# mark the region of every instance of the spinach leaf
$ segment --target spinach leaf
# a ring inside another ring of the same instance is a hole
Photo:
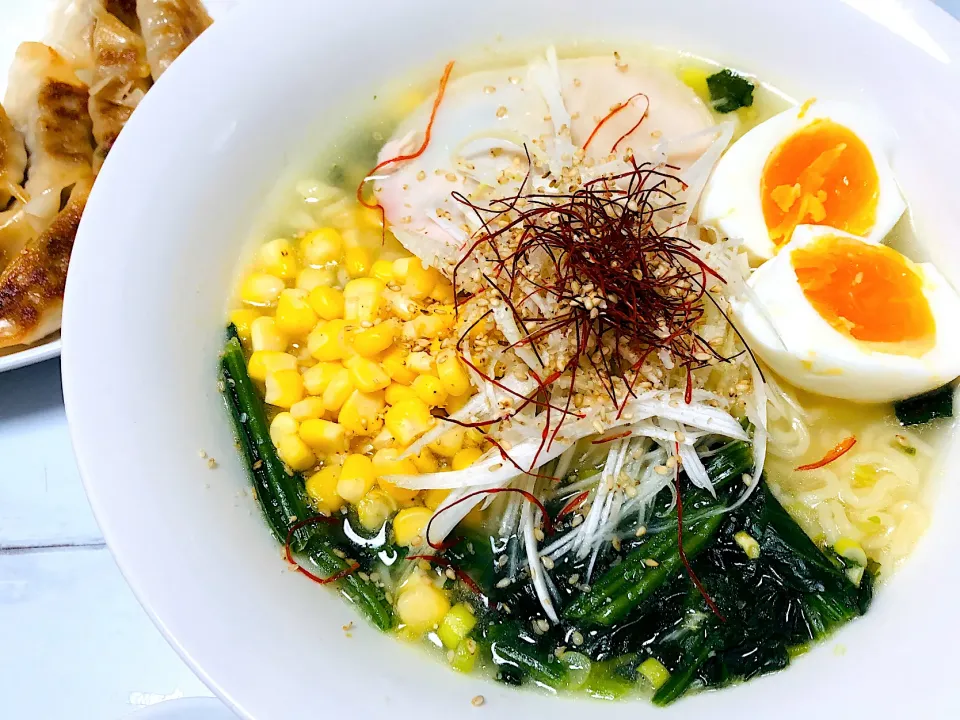
[[[744,107],[750,107],[753,103],[754,84],[746,78],[728,69],[725,69],[708,77],[706,81],[713,107],[719,113],[729,113]]]

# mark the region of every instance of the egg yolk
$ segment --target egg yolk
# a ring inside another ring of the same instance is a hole
[[[891,351],[912,354],[930,349],[934,341],[936,325],[929,303],[923,291],[923,278],[903,255],[885,246],[873,245],[851,238],[832,236],[820,238],[791,252],[791,261],[801,289],[811,305],[832,327],[857,340],[874,343],[899,343],[913,346]]]
[[[850,129],[827,119],[817,119],[782,142],[770,155],[764,167],[761,179],[762,209],[771,240],[779,246],[789,241],[796,226],[801,224],[826,225],[860,236],[867,235],[875,223],[879,189],[878,174],[869,149]]]

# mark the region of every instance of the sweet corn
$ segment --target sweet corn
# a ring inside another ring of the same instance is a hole
[[[383,426],[383,421],[381,414],[385,406],[382,392],[364,392],[358,389],[354,391],[342,406],[338,416],[338,422],[344,429],[357,435],[366,436],[372,436],[377,434]]]
[[[380,361],[382,366],[387,372],[395,383],[406,385],[411,384],[416,377],[416,372],[406,366],[406,361],[407,355],[406,351],[399,347],[393,347],[381,357]]]
[[[304,442],[317,452],[326,455],[346,451],[347,445],[346,430],[340,424],[319,418],[311,418],[303,421],[299,428],[299,435]]]
[[[339,290],[332,287],[317,287],[309,293],[309,302],[311,307],[320,318],[327,321],[344,318],[344,294]]]
[[[453,325],[453,316],[445,314],[419,315],[403,324],[403,337],[408,340],[438,338],[446,334]]]
[[[392,273],[395,281],[401,284],[405,283],[407,279],[409,269],[412,263],[415,259],[412,257],[405,257],[394,260],[392,264]]]
[[[318,267],[337,262],[341,259],[343,252],[343,240],[341,235],[335,228],[325,227],[313,231],[304,236],[300,241],[300,249],[303,259],[306,264]]]
[[[384,389],[390,385],[390,377],[379,363],[361,356],[355,356],[344,364],[350,372],[351,380],[356,388],[364,392],[373,392]]]
[[[429,297],[437,302],[446,304],[453,303],[455,296],[455,291],[453,286],[447,279],[441,278],[430,293]]]
[[[267,374],[265,382],[266,390],[264,399],[267,404],[288,409],[303,398],[303,383],[300,373],[296,370],[284,369]]]
[[[332,379],[340,370],[344,369],[342,364],[338,362],[321,362],[306,370],[303,374],[303,381],[306,392],[312,395],[322,395]]]
[[[321,418],[324,414],[326,409],[321,398],[317,397],[307,397],[302,400],[294,404],[290,409],[290,414],[298,421],[302,421]]]
[[[386,427],[401,445],[407,445],[428,430],[432,428],[436,421],[431,415],[429,406],[420,399],[410,399],[399,402],[388,409],[385,416]]]
[[[307,301],[307,291],[295,289],[285,289],[279,296],[276,313],[276,323],[279,330],[289,336],[297,337],[306,336],[317,323],[317,315]]]
[[[399,510],[393,520],[394,540],[398,545],[408,547],[423,543],[426,526],[432,516],[432,511],[426,507],[417,506]]]
[[[395,440],[389,431],[384,426],[380,431],[371,441],[372,447],[376,450],[395,446]]]
[[[453,396],[449,396],[443,407],[447,410],[448,414],[454,414],[461,410],[470,400],[472,396],[469,394],[463,394],[465,395]]]
[[[422,306],[402,293],[387,289],[383,291],[382,296],[390,313],[403,320],[408,321],[413,319],[421,314]]]
[[[371,458],[358,454],[350,454],[345,459],[337,485],[337,493],[347,501],[356,505],[366,493],[370,491],[374,483],[374,476]]]
[[[297,370],[297,359],[292,354],[271,350],[253,351],[248,361],[248,373],[251,378],[260,382],[264,382],[269,374],[280,370]]]
[[[313,268],[309,267],[303,269],[298,273],[296,281],[296,287],[305,291],[310,292],[319,287],[330,287],[336,284],[337,280],[337,273],[335,268]]]
[[[372,459],[374,471],[379,486],[395,500],[402,504],[406,504],[414,500],[418,494],[418,491],[399,487],[383,476],[400,475],[415,475],[419,472],[410,458],[398,459],[399,451],[395,448],[382,448],[375,453]]]
[[[425,492],[423,501],[426,507],[433,511],[439,507],[450,493],[450,490],[444,489],[432,489]]]
[[[374,262],[371,267],[370,276],[380,280],[386,284],[390,283],[394,281],[393,264],[391,261],[381,259]]]
[[[412,371],[421,374],[434,373],[436,368],[434,359],[429,353],[423,352],[411,352],[406,356],[405,363],[406,367]]]
[[[436,370],[439,378],[450,395],[457,396],[465,395],[472,389],[470,378],[466,368],[453,350],[443,350],[436,356]]]
[[[464,442],[466,447],[478,447],[483,446],[486,440],[483,432],[476,428],[468,428],[466,430]]]
[[[435,441],[428,446],[433,452],[444,457],[452,459],[462,448],[464,440],[465,430],[459,427],[454,427],[444,433]]]
[[[421,634],[436,628],[450,608],[450,604],[444,592],[425,579],[423,581],[412,583],[404,588],[397,599],[397,612],[401,621],[409,632],[416,634]]]
[[[288,412],[281,412],[276,415],[272,421],[269,430],[271,439],[275,446],[279,445],[281,439],[289,435],[293,435],[297,434],[299,427],[298,421]]]
[[[411,386],[419,398],[430,407],[436,407],[444,404],[448,395],[447,391],[439,378],[433,375],[424,374],[417,377],[414,381]]]
[[[389,385],[385,391],[385,400],[390,405],[395,405],[401,401],[407,399],[414,399],[418,397],[416,393],[411,387],[394,382]]]
[[[403,292],[413,299],[420,300],[428,297],[441,277],[438,271],[433,268],[424,268],[418,259],[414,258],[408,263],[405,279],[403,285]]]
[[[230,322],[235,326],[238,335],[243,345],[249,346],[251,342],[251,323],[261,315],[257,310],[249,309],[241,309],[231,312],[230,317]]]
[[[338,495],[336,490],[341,471],[341,467],[333,466],[326,466],[308,478],[305,484],[306,493],[318,511],[327,515],[331,515],[339,510],[344,504],[343,499]]]
[[[273,317],[259,317],[251,322],[251,346],[254,352],[261,351],[284,351],[288,344],[286,337],[280,332]]]
[[[366,276],[370,271],[372,264],[371,252],[365,247],[356,246],[347,248],[344,255],[344,266],[349,276],[353,278],[360,278]]]
[[[282,436],[277,446],[277,451],[279,456],[292,470],[297,471],[307,470],[315,464],[316,458],[311,450],[297,434]]]
[[[365,357],[371,357],[387,350],[393,345],[399,327],[395,320],[388,320],[377,324],[370,328],[362,329],[354,333],[351,339],[354,350]]]
[[[323,394],[323,402],[328,411],[333,412],[338,412],[342,406],[351,395],[355,389],[351,380],[349,371],[343,368],[332,377]]]
[[[343,293],[345,302],[344,315],[346,321],[360,323],[366,322],[373,323],[378,317],[381,304],[381,295],[385,288],[383,282],[374,278],[360,278],[349,281],[345,286]]]
[[[435,456],[429,448],[423,447],[417,455],[412,458],[415,465],[420,473],[425,474],[439,471],[439,463]]]
[[[274,275],[263,273],[252,273],[246,277],[241,286],[240,292],[241,300],[247,304],[260,307],[271,306],[276,302],[285,285],[284,280]]]
[[[291,242],[283,237],[264,244],[260,249],[258,258],[261,267],[267,273],[286,280],[295,278],[298,270],[295,248]]]
[[[443,645],[449,649],[455,649],[473,630],[477,624],[477,620],[470,606],[465,603],[457,603],[447,612],[440,624],[437,634]]]
[[[327,362],[340,359],[346,356],[347,352],[346,331],[346,324],[344,320],[335,319],[318,324],[308,337],[307,342],[308,351],[317,360]]]
[[[362,526],[369,531],[378,531],[397,509],[396,501],[388,494],[382,490],[375,488],[365,494],[357,505],[357,515]]]
[[[472,448],[463,448],[456,453],[453,458],[451,464],[453,470],[462,470],[474,464],[484,453],[478,448]]]

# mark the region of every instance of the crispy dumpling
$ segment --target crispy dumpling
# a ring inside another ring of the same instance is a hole
[[[88,110],[89,89],[77,77],[65,59],[54,49],[39,43],[23,43],[18,49],[10,74],[11,80],[5,103],[11,123],[25,138],[29,159],[25,192],[28,202],[17,201],[13,207],[0,215],[0,249],[4,254],[4,262],[9,262],[30,239],[46,228],[60,210],[62,193],[80,180],[91,176],[93,155],[91,119]]]
[[[212,20],[200,0],[137,0],[137,12],[147,49],[147,55],[153,77],[157,79],[182,52],[208,27],[212,24]]]
[[[138,31],[139,27],[139,22],[137,18],[136,0],[102,0],[102,8],[115,17],[132,30]]]
[[[69,261],[80,220],[92,185],[92,176],[88,176],[74,185],[67,203],[44,232],[30,241],[0,275],[0,347],[33,343],[60,328],[65,285]]]
[[[13,125],[3,108],[0,106],[0,208],[5,208],[13,197],[23,200],[25,196],[21,188],[27,163],[27,154],[22,137]]]
[[[92,121],[93,133],[97,146],[94,163],[95,172],[99,168],[135,108],[150,87],[150,69],[147,63],[145,45],[142,39],[117,17],[103,10],[98,15],[93,36],[94,58],[94,82],[90,92],[89,110]]]

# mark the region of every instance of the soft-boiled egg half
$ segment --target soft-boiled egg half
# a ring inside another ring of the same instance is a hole
[[[791,239],[773,259],[762,265],[748,280],[751,291],[734,305],[740,329],[753,352],[794,385],[817,394],[861,402],[884,402],[906,398],[936,388],[960,376],[960,335],[951,331],[960,316],[960,296],[932,265],[914,263],[895,250],[828,227],[808,226],[795,227]]]
[[[827,225],[879,243],[900,219],[906,207],[887,159],[892,134],[876,123],[864,109],[842,103],[812,101],[779,114],[752,129],[734,144],[719,161],[702,195],[698,213],[700,223],[715,227],[723,236],[741,239],[754,266],[774,256],[780,247],[789,243],[798,225]]]

